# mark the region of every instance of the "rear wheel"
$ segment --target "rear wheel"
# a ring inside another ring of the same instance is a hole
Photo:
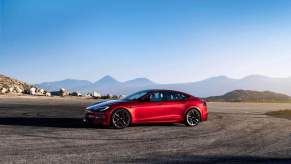
[[[112,113],[111,120],[111,125],[114,127],[112,128],[121,129],[128,127],[131,121],[130,113],[127,110],[123,109],[118,109]]]
[[[186,113],[185,124],[187,126],[195,126],[199,124],[201,119],[201,117],[200,112],[196,109],[192,109],[190,110]]]

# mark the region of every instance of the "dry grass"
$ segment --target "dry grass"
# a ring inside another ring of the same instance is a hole
[[[281,110],[268,112],[265,114],[272,116],[281,118],[285,118],[291,120],[291,109],[283,109],[285,110]]]

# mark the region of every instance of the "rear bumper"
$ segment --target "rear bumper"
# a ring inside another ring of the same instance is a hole
[[[109,126],[110,122],[110,118],[109,117],[106,113],[100,112],[98,112],[86,111],[84,116],[83,118],[83,122],[87,124],[92,124],[96,125]]]
[[[207,106],[205,106],[201,113],[201,121],[207,121],[208,117],[208,110]]]

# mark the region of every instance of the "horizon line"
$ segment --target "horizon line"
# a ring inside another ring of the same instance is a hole
[[[250,75],[243,76],[239,78],[235,78],[225,75],[221,75],[211,76],[207,78],[200,79],[200,80],[184,82],[170,83],[163,83],[155,82],[155,81],[150,79],[146,77],[138,77],[123,81],[121,81],[117,79],[113,76],[111,75],[107,75],[101,76],[98,80],[94,81],[83,79],[70,78],[66,78],[61,80],[47,81],[36,83],[35,84],[47,83],[63,81],[68,80],[74,80],[87,81],[93,83],[95,83],[107,77],[111,78],[116,81],[122,83],[124,83],[133,80],[139,79],[143,79],[148,80],[156,84],[180,84],[193,83],[203,81],[214,78],[222,78],[222,77],[234,80],[240,80],[251,77],[260,77],[271,78],[282,79],[291,78],[291,76],[279,77],[270,76],[266,75],[258,74],[248,74]]]

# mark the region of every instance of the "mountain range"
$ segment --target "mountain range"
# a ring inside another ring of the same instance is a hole
[[[139,90],[148,89],[158,89],[162,88],[178,90],[190,93],[197,96],[202,97],[207,97],[211,96],[222,95],[228,92],[239,89],[263,91],[267,90],[286,94],[291,96],[291,77],[285,78],[275,78],[259,75],[251,75],[240,79],[236,79],[230,78],[226,76],[218,76],[195,82],[186,83],[168,84],[162,84],[156,83],[146,78],[137,78],[129,81],[121,82],[112,77],[108,75],[95,82],[92,82],[85,80],[66,79],[61,81],[47,82],[36,84],[36,86],[46,89],[50,91],[59,90],[60,88],[64,88],[70,91],[78,91],[83,93],[95,91],[105,94],[109,93],[119,95],[126,95]]]

